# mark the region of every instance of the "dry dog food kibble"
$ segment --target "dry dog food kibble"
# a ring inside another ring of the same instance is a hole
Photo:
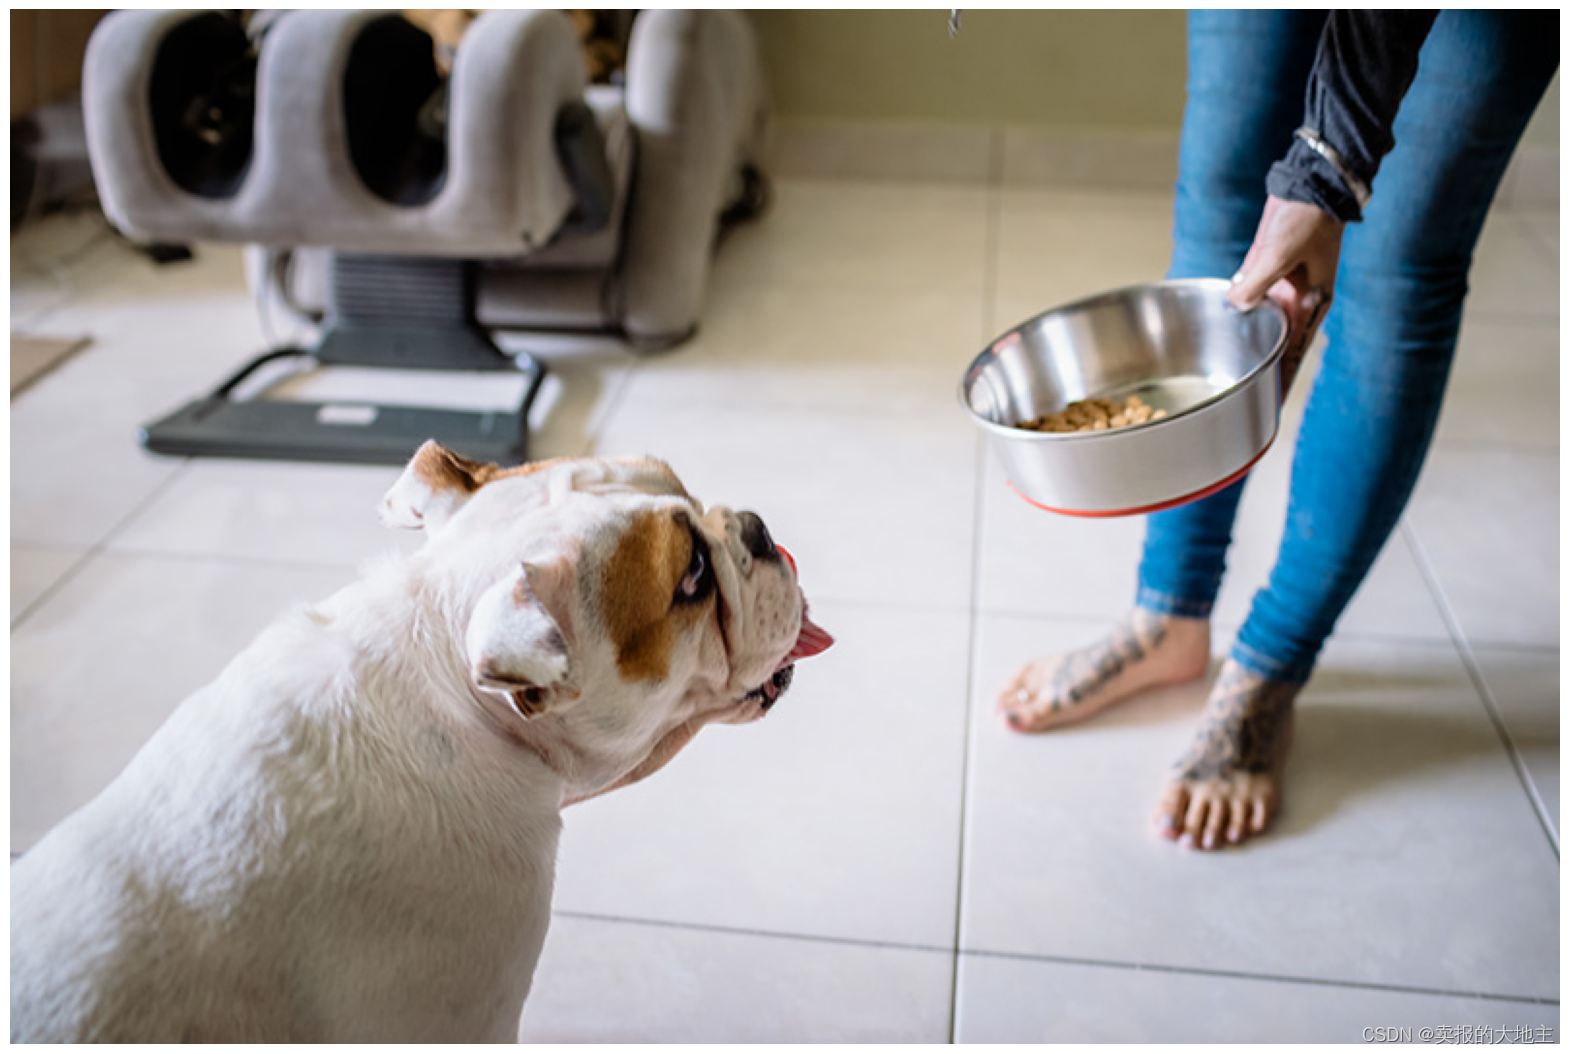
[[[1015,427],[1035,431],[1056,433],[1096,431],[1138,424],[1166,417],[1166,410],[1154,410],[1137,396],[1130,395],[1120,404],[1112,400],[1095,398],[1076,401],[1057,413],[1018,423]]]

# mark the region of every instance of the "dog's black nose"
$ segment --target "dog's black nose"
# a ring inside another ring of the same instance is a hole
[[[777,560],[781,558],[778,550],[761,518],[751,511],[743,511],[736,514],[740,529],[740,537],[747,551],[756,559],[769,560]]]

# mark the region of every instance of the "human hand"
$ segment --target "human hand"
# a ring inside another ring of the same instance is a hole
[[[1241,310],[1251,310],[1267,298],[1284,308],[1291,327],[1291,339],[1282,359],[1281,384],[1283,397],[1332,299],[1345,223],[1314,205],[1268,197],[1255,238],[1228,292],[1229,300]]]

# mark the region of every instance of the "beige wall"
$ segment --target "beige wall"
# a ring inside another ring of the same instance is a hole
[[[97,22],[106,12],[102,10],[59,10],[13,9],[10,13],[10,56],[11,116],[13,120],[37,107],[68,95],[78,88],[87,40]]]
[[[1181,122],[1185,68],[1185,14],[1181,11],[978,10],[964,10],[960,35],[949,39],[946,10],[752,10],[778,113],[785,120],[821,122],[903,122],[1032,126],[1113,131],[1177,130]],[[1559,141],[1558,78],[1527,132],[1527,142],[1556,147]]]
[[[1180,12],[965,10],[960,34],[949,39],[946,10],[926,10],[773,10],[752,12],[779,114],[785,119],[1039,125],[1117,129],[1176,128],[1181,119],[1184,72],[1184,14]]]

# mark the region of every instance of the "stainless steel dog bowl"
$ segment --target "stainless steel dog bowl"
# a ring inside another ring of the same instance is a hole
[[[1289,329],[1285,313],[1271,302],[1244,314],[1226,300],[1227,280],[1192,279],[1133,286],[1048,310],[1001,335],[969,365],[959,395],[970,416],[987,432],[1015,490],[1028,501],[1049,511],[1086,516],[1113,516],[1152,512],[1204,497],[1240,478],[1267,449],[1276,434],[1279,404],[1279,366]],[[1134,394],[1168,416],[1142,424],[1084,433],[1045,433],[1014,427],[1087,398],[1123,399]]]

